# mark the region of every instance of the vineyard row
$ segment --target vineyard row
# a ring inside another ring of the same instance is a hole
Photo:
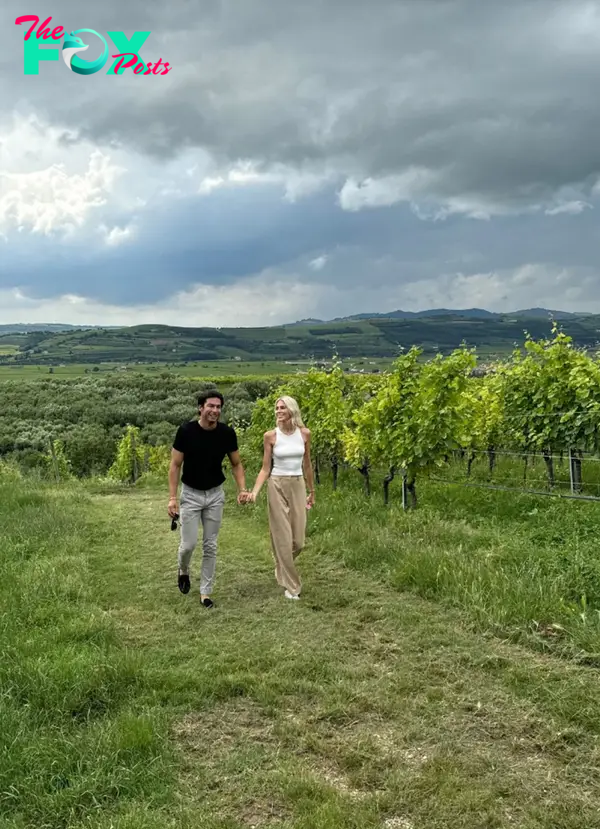
[[[255,467],[260,463],[264,432],[273,427],[275,401],[285,393],[297,399],[311,432],[317,477],[325,465],[332,470],[335,488],[340,466],[352,467],[363,475],[366,490],[370,491],[370,471],[385,468],[384,490],[386,501],[389,484],[396,478],[402,481],[403,495],[409,505],[416,505],[416,479],[446,467],[458,458],[466,459],[467,471],[481,454],[489,458],[491,475],[497,454],[508,449],[521,456],[540,455],[545,461],[549,488],[555,485],[554,457],[559,454],[568,456],[572,489],[581,490],[582,481],[581,466],[584,454],[600,452],[600,363],[595,355],[574,347],[570,338],[554,327],[552,339],[537,341],[527,338],[524,351],[519,350],[484,376],[476,376],[477,358],[474,349],[462,348],[423,362],[418,347],[399,356],[389,372],[379,375],[347,375],[337,361],[329,372],[315,369],[287,380],[259,398],[245,416],[229,419],[238,431],[245,464]],[[129,426],[120,442],[109,474],[120,481],[134,481],[145,471],[167,475],[170,445],[150,446],[143,443],[138,426]],[[68,463],[59,440],[52,444],[47,462],[57,475],[68,474]]]

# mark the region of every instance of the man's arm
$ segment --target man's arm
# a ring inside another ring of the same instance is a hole
[[[170,495],[168,509],[169,514],[172,518],[178,512],[177,495],[180,477],[181,469],[183,463],[184,457],[183,453],[173,448],[171,452],[171,459],[168,476],[169,482],[169,493]]]
[[[238,501],[240,500],[239,496],[245,491],[245,470],[244,470],[240,454],[238,449],[227,453],[232,467],[233,474],[238,490]]]

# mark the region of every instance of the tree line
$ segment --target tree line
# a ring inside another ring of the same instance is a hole
[[[75,379],[59,379],[52,376],[28,381],[7,381],[0,383],[0,457],[15,462],[24,470],[48,467],[51,447],[63,457],[73,475],[80,477],[106,474],[115,460],[120,442],[131,426],[139,431],[139,443],[153,447],[171,445],[177,426],[195,416],[197,396],[201,391],[215,385],[225,390],[227,397],[224,418],[228,423],[233,418],[242,425],[250,424],[253,401],[269,392],[276,379],[248,378],[236,382],[230,377],[199,381],[163,371],[160,375],[130,374],[90,375]]]

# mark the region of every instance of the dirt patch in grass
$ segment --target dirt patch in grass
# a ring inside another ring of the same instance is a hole
[[[186,753],[204,753],[209,745],[213,752],[231,751],[249,743],[273,744],[279,742],[274,732],[274,723],[251,699],[243,698],[221,703],[208,710],[190,712],[172,726],[173,734]]]
[[[200,801],[205,808],[218,809],[221,815],[230,817],[249,827],[265,827],[279,824],[290,815],[280,795],[278,759],[282,744],[276,733],[275,724],[253,700],[244,698],[226,701],[206,710],[190,712],[175,722],[171,730],[182,756],[182,774],[181,785],[190,800]]]

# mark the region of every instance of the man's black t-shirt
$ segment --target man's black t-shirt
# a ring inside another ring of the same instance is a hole
[[[223,461],[226,455],[239,449],[235,430],[231,427],[218,421],[215,429],[204,429],[196,419],[182,424],[178,429],[172,447],[184,454],[182,482],[192,488],[200,490],[207,490],[218,486],[225,481],[222,467]]]

